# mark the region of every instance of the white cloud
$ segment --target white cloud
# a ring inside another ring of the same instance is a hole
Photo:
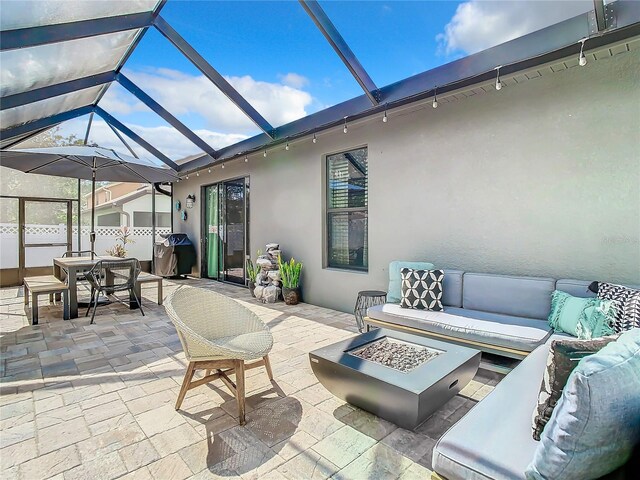
[[[198,148],[176,130],[168,126],[150,127],[127,123],[129,127],[162,153],[174,160],[202,152]],[[111,130],[105,122],[95,117],[90,133],[89,142],[124,153],[129,154],[127,149]],[[232,144],[245,139],[246,135],[229,133],[221,133],[203,129],[194,132],[201,138],[215,149]],[[85,119],[77,119],[63,123],[59,134],[66,136],[73,133],[78,137],[83,137],[87,124]],[[132,140],[123,135],[127,143],[136,153],[139,157],[153,159],[152,155]]]
[[[463,53],[471,54],[543,28],[593,9],[593,2],[589,0],[519,0],[505,1],[483,0],[471,0],[459,5],[453,17],[445,27],[444,32],[437,35],[440,50],[447,55]]]
[[[203,75],[192,75],[169,69],[149,69],[144,71],[127,71],[127,76],[153,98],[170,112],[178,117],[182,115],[198,115],[203,119],[208,129],[223,133],[249,135],[256,133],[256,125]],[[255,80],[251,76],[233,77],[225,77],[244,98],[274,126],[278,126],[306,116],[308,107],[312,104],[313,98],[309,93],[300,89],[306,79],[294,73],[290,73],[283,77],[283,81],[298,83],[298,87]],[[139,110],[147,110],[135,98],[114,85],[108,91],[100,105],[107,111],[114,114],[129,114]]]
[[[279,79],[280,78],[283,84],[289,86],[293,88],[300,89],[308,85],[309,83],[309,79],[302,75],[291,72],[284,75],[280,75]]]

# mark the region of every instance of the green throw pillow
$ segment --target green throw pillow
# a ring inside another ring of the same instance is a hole
[[[549,325],[557,332],[563,332],[577,337],[581,339],[591,339],[613,334],[612,324],[615,312],[612,302],[595,298],[588,298],[574,297],[564,292],[556,290],[552,293],[551,312],[548,319]]]

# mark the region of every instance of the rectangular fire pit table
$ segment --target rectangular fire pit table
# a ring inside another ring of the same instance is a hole
[[[413,430],[464,388],[475,375],[479,367],[481,351],[410,334],[383,329],[376,329],[353,338],[309,352],[311,366],[319,382],[333,394],[349,403],[390,421],[403,428]]]

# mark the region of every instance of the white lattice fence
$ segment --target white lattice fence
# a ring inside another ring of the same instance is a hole
[[[18,225],[13,223],[2,223],[0,227],[0,268],[18,268],[19,229]],[[66,225],[25,225],[26,243],[59,243],[66,242],[67,234]],[[143,260],[150,260],[152,256],[152,228],[133,228],[130,238],[134,242],[126,245],[128,255]],[[26,257],[27,266],[45,266],[50,264],[53,257],[62,255],[66,247],[40,247],[28,249]],[[122,230],[118,227],[97,227],[95,251],[100,255],[118,242]],[[81,226],[82,249],[90,249],[90,226]],[[72,229],[72,248],[75,250],[79,249],[77,243],[78,229],[76,225]],[[171,228],[163,227],[155,229],[157,234],[166,234],[171,232]]]

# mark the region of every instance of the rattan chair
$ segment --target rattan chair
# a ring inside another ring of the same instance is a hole
[[[273,344],[273,338],[268,328],[255,313],[228,297],[209,290],[185,286],[175,291],[165,303],[166,310],[176,328],[189,364],[178,397],[175,408],[179,410],[188,390],[220,378],[236,398],[238,405],[240,426],[245,424],[245,370],[265,366],[269,379],[274,380],[268,356]],[[205,370],[205,377],[192,381],[196,370]],[[235,373],[235,383],[228,377],[230,373]],[[245,361],[252,361],[245,365]]]
[[[138,260],[134,258],[128,258],[117,260],[101,260],[96,263],[91,270],[87,271],[85,275],[87,280],[91,286],[91,300],[85,316],[87,316],[93,305],[93,311],[90,324],[93,324],[100,294],[113,295],[117,292],[128,291],[130,299],[134,297],[144,317],[141,300],[137,295],[135,287],[136,280],[141,270],[140,264]]]

